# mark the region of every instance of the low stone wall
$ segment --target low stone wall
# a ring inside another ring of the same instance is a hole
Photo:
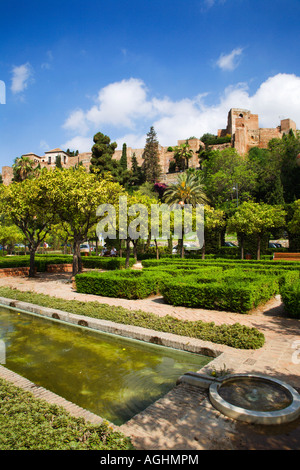
[[[46,270],[47,268],[47,272],[56,273],[64,272],[68,272],[72,273],[73,268],[72,264],[48,264]]]
[[[0,271],[0,278],[15,276],[28,276],[29,274],[29,267],[16,267],[12,268],[1,268]]]

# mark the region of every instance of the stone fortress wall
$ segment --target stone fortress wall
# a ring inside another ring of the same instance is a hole
[[[297,131],[295,122],[290,119],[283,119],[278,127],[274,128],[260,128],[258,116],[257,114],[251,114],[250,110],[234,108],[229,111],[226,129],[218,129],[218,136],[222,137],[228,134],[232,135],[231,143],[240,155],[246,154],[252,147],[267,148],[269,141],[273,138],[280,138],[291,130]]]
[[[269,141],[273,138],[280,138],[291,130],[297,131],[295,122],[290,119],[283,119],[278,127],[274,128],[259,128],[259,120],[257,114],[252,114],[249,110],[237,108],[233,108],[228,112],[227,125],[226,129],[219,129],[217,135],[220,137],[231,135],[231,142],[227,144],[214,145],[213,148],[222,149],[228,147],[234,147],[240,155],[245,155],[252,147],[267,148]],[[40,164],[41,167],[54,168],[57,156],[61,156],[61,163],[63,168],[67,168],[75,166],[80,163],[89,170],[91,156],[92,152],[85,152],[75,156],[70,156],[62,150],[58,148],[46,152],[42,157],[32,153],[22,155],[32,159],[36,165]],[[169,173],[169,165],[175,153],[168,151],[168,147],[159,146],[159,155],[162,172],[161,182],[169,183],[177,179],[177,173]],[[193,152],[193,156],[190,161],[190,167],[199,168],[198,152],[201,147],[205,147],[202,141],[196,138],[191,138],[189,142],[190,147]],[[134,153],[140,166],[142,165],[144,148],[136,149],[127,146],[127,164],[129,169],[131,166],[131,160]],[[2,176],[3,182],[6,186],[12,181],[13,175],[12,167],[4,166],[2,169]],[[122,150],[116,150],[113,157],[119,161],[122,155]],[[176,145],[184,144],[187,140],[179,140]]]

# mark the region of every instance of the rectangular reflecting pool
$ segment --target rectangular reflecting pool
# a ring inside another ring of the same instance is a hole
[[[58,321],[0,306],[0,339],[5,346],[5,367],[25,377],[36,384],[45,388],[117,425],[122,424],[173,388],[179,376],[189,371],[195,372],[211,361],[212,358],[146,343],[100,332],[83,327],[74,326]]]

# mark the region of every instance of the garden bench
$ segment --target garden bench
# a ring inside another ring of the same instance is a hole
[[[278,252],[274,252],[273,255],[273,260],[277,260],[294,261],[300,261],[300,253],[294,253]]]

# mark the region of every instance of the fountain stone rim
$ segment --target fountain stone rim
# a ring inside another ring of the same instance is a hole
[[[278,379],[261,374],[243,373],[229,375],[219,382],[212,383],[209,387],[209,396],[213,406],[225,415],[231,418],[249,423],[270,425],[287,423],[296,419],[300,414],[300,395],[295,389],[288,384]],[[292,401],[290,405],[280,410],[268,411],[257,411],[251,410],[231,404],[221,397],[218,391],[219,389],[224,383],[239,378],[251,378],[274,383],[285,389],[291,396]]]

